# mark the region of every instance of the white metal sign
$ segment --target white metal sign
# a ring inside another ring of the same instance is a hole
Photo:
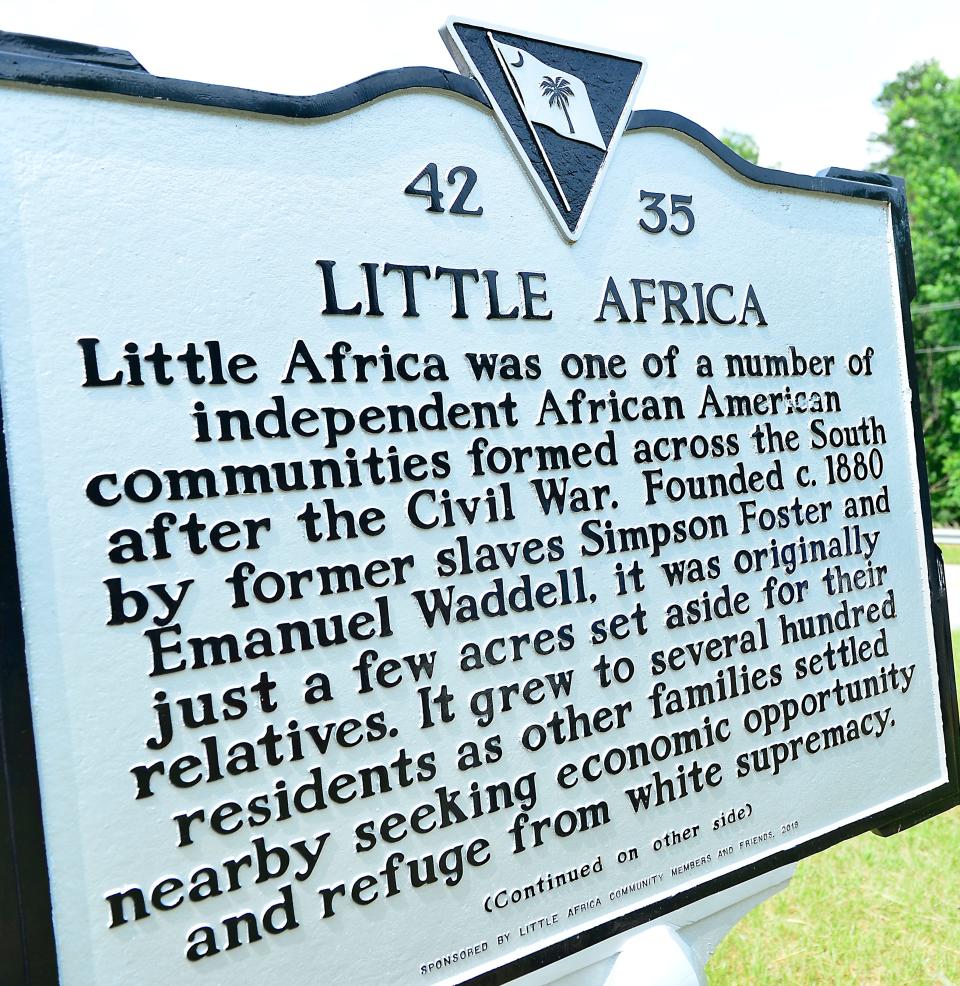
[[[341,984],[506,982],[548,962],[568,971],[587,948],[686,903],[870,827],[904,825],[956,802],[956,720],[922,477],[905,318],[909,279],[902,189],[853,177],[798,178],[749,166],[691,122],[667,113],[635,114],[610,155],[639,67],[613,110],[574,47],[469,24],[461,31],[487,88],[447,73],[410,70],[310,100],[175,83],[82,51],[4,56],[0,104],[0,355],[17,571],[8,557],[6,599],[22,599],[23,635],[10,641],[29,677],[30,717],[5,739],[18,818],[31,810],[29,770],[37,773],[45,850],[20,862],[22,897],[52,905],[56,965],[24,982]],[[526,180],[502,132],[527,92],[524,117],[537,185]],[[561,141],[603,159],[584,185]],[[551,160],[557,186],[547,187],[531,133]],[[519,53],[550,81],[515,77]],[[517,98],[498,121],[484,102]],[[560,194],[590,215],[557,212]]]

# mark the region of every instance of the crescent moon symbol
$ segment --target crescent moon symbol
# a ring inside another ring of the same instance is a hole
[[[519,60],[515,63],[510,63],[512,67],[521,67],[523,64],[523,54],[521,51],[517,50]]]

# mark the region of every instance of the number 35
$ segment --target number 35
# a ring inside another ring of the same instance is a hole
[[[667,196],[663,193],[640,190],[639,196],[641,203],[650,200],[639,220],[639,224],[645,231],[654,234],[660,233],[668,227],[668,215],[660,205]],[[679,226],[673,221],[669,226],[670,231],[681,236],[689,234],[694,229],[695,223],[694,213],[690,207],[693,200],[692,195],[670,194],[670,217],[683,216],[683,223]],[[646,214],[650,214],[651,220],[647,219]]]

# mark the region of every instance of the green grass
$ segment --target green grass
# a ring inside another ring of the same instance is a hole
[[[955,565],[960,564],[960,545],[953,544],[947,545],[940,545],[945,564],[951,564]]]
[[[960,809],[955,809],[886,840],[868,833],[801,862],[788,888],[753,911],[723,941],[706,967],[710,986],[852,986],[960,986]],[[960,653],[960,630],[953,635],[954,653]],[[960,546],[948,546],[947,550],[960,553]]]

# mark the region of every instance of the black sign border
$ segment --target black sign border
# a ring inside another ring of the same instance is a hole
[[[938,672],[948,780],[938,788],[684,891],[606,922],[462,982],[464,986],[500,986],[679,909],[870,830],[887,837],[960,804],[960,729],[942,556],[933,539],[917,385],[917,374],[909,306],[916,292],[904,182],[885,174],[831,168],[812,177],[765,168],[743,160],[702,127],[671,111],[645,110],[632,113],[626,132],[648,129],[674,131],[697,143],[732,170],[757,184],[888,202],[891,209],[897,263],[904,345],[912,397],[911,407]],[[2,407],[0,397],[0,967],[9,986],[58,986],[59,981],[27,670]],[[351,110],[380,97],[410,89],[440,89],[490,108],[478,84],[456,73],[433,68],[404,68],[383,72],[329,92],[311,96],[292,96],[158,77],[148,73],[129,52],[0,31],[0,81],[73,89],[299,119],[318,119]]]

